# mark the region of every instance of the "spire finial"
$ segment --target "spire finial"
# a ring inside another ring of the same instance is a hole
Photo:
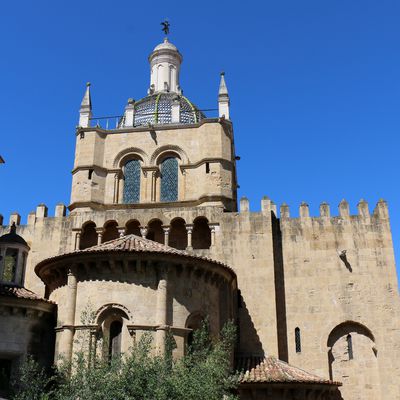
[[[225,72],[222,71],[220,74],[220,81],[219,92],[219,96],[228,96],[228,92],[225,80]]]
[[[91,110],[92,108],[91,99],[90,88],[91,84],[92,83],[88,82],[86,84],[86,90],[81,103],[81,111],[84,110]]]
[[[228,91],[225,80],[225,73],[221,71],[220,76],[220,82],[218,96],[218,100],[219,118],[224,117],[229,120],[230,118],[230,114],[229,110],[230,102]]]

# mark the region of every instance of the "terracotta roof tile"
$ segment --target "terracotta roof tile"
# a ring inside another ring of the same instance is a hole
[[[342,383],[325,379],[296,367],[289,364],[272,356],[267,357],[245,357],[237,359],[237,369],[239,372],[240,383],[306,383],[325,384],[338,386]]]
[[[0,296],[10,297],[15,298],[22,299],[35,300],[42,301],[48,303],[55,304],[55,303],[49,300],[43,298],[39,296],[33,292],[23,287],[15,286],[14,285],[0,284]]]
[[[35,270],[38,271],[42,265],[50,261],[61,259],[68,256],[93,253],[118,252],[136,252],[173,255],[180,256],[190,259],[207,261],[222,266],[227,269],[235,276],[235,272],[227,265],[219,261],[214,260],[208,257],[197,255],[183,250],[179,250],[174,248],[133,234],[130,234],[95,246],[94,246],[81,250],[75,250],[74,252],[66,253],[52,257],[42,261],[36,266]]]

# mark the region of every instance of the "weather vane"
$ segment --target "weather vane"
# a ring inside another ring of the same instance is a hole
[[[167,35],[169,34],[170,30],[170,24],[168,20],[166,19],[160,24],[164,27],[162,27],[162,31]]]

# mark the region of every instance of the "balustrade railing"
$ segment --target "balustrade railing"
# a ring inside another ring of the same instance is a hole
[[[134,118],[134,125],[126,126],[126,119],[125,115],[121,115],[98,117],[94,117],[90,118],[90,127],[103,128],[101,129],[109,130],[122,129],[130,127],[149,126],[171,124],[171,112],[158,112],[156,116],[154,112],[149,113],[145,113],[141,112],[141,113],[137,115],[137,122]],[[204,109],[206,110],[186,111],[181,110],[181,114],[188,113],[196,112],[196,118],[198,122],[206,118],[216,118],[217,115],[213,116],[209,116],[205,117],[204,114],[205,111],[210,112],[216,113],[217,109]]]

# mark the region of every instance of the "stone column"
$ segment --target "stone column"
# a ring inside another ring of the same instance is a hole
[[[76,303],[77,289],[77,280],[75,268],[71,268],[68,274],[67,284],[67,288],[65,314],[64,324],[63,329],[63,337],[64,335],[63,345],[59,352],[64,353],[65,360],[67,363],[71,361],[72,357],[74,331]]]
[[[119,227],[117,228],[119,233],[119,237],[123,237],[125,234],[125,227]]]
[[[187,236],[187,250],[191,250],[193,249],[192,244],[192,240],[193,224],[186,224]]]
[[[99,246],[102,242],[103,228],[96,228],[97,235],[98,235],[97,239],[97,243]]]
[[[157,352],[161,355],[165,353],[166,330],[168,329],[167,323],[167,319],[168,303],[168,281],[167,279],[168,271],[166,267],[160,272],[160,276],[157,289],[156,322],[157,326],[156,331],[156,346]]]
[[[145,238],[146,238],[148,232],[148,228],[146,227],[140,227],[140,232],[142,237]]]
[[[215,246],[215,238],[216,226],[211,224],[209,224],[209,226],[211,233],[211,246]]]
[[[77,231],[79,232],[76,232],[75,237],[75,250],[78,250],[80,246],[80,243],[81,231]]]
[[[151,200],[152,202],[156,202],[156,195],[157,177],[157,173],[158,172],[154,171],[152,173],[151,191]]]
[[[162,226],[162,228],[164,232],[164,244],[167,245],[169,244],[169,238],[170,226]]]
[[[119,203],[119,195],[120,177],[120,173],[116,173],[114,176],[114,194],[113,203]]]

